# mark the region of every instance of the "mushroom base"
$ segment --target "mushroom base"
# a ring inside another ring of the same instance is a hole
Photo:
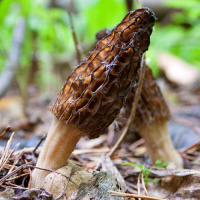
[[[172,163],[178,168],[183,168],[183,161],[180,155],[174,147],[171,140],[170,135],[168,131],[168,127],[167,122],[161,122],[159,123],[155,123],[148,126],[143,126],[145,127],[140,128],[140,133],[145,140],[145,142],[147,149],[149,155],[153,164],[155,164],[156,160],[161,158],[163,162],[168,162]]]
[[[48,133],[47,138],[45,142],[42,150],[39,156],[39,158],[37,162],[36,167],[43,168],[50,170],[56,170],[66,165],[69,157],[76,145],[80,138],[80,137],[84,135],[78,128],[71,124],[67,124],[62,121],[58,121],[54,116],[54,119],[50,129]],[[38,188],[42,188],[43,186],[44,181],[45,177],[51,172],[41,169],[35,169],[32,174],[32,187]]]

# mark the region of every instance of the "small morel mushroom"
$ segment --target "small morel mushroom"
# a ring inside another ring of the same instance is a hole
[[[50,110],[55,116],[36,166],[53,170],[66,166],[68,158],[75,147],[80,137],[87,135],[90,138],[94,138],[102,134],[118,115],[128,93],[135,83],[135,77],[140,66],[141,58],[144,52],[147,50],[150,43],[150,37],[155,20],[155,14],[148,8],[142,8],[129,12],[122,21],[110,33],[96,44],[93,50],[89,52],[85,59],[76,68],[67,80],[65,84],[59,93],[56,101]],[[43,170],[35,169],[33,173],[33,186],[38,188],[42,187],[44,179],[49,172]]]
[[[170,112],[168,106],[163,98],[159,88],[153,76],[151,69],[147,65],[146,67],[145,76],[142,88],[140,99],[137,108],[135,117],[132,125],[131,130],[137,130],[145,140],[146,148],[147,146],[147,151],[150,156],[152,163],[155,163],[157,159],[161,159],[165,162],[170,162],[174,163],[177,168],[183,168],[183,162],[181,157],[174,147],[171,140],[170,135],[168,131],[168,127],[167,123],[170,118]],[[133,102],[136,89],[136,87],[133,87],[127,98],[123,108],[120,113],[121,117],[125,116],[127,118],[130,114],[132,102]],[[141,72],[139,68],[138,73]]]

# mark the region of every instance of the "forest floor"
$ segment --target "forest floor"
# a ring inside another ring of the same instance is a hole
[[[148,153],[144,144],[144,140],[136,133],[132,135],[127,135],[126,139],[111,159],[106,160],[104,155],[109,152],[112,147],[120,136],[120,132],[110,128],[107,133],[94,140],[90,140],[87,138],[82,138],[77,145],[76,149],[71,155],[70,160],[91,174],[95,171],[105,171],[112,174],[116,179],[121,192],[110,191],[110,194],[116,197],[122,196],[125,199],[172,199],[176,200],[189,199],[200,200],[200,102],[200,87],[193,90],[189,89],[183,90],[178,87],[174,89],[169,87],[164,93],[168,102],[175,98],[177,103],[169,103],[170,108],[172,114],[172,118],[169,122],[169,129],[174,145],[184,160],[185,169],[176,169],[170,164],[163,163],[159,160],[156,165],[152,165],[148,157]],[[9,97],[5,97],[1,99],[0,110],[1,121],[0,128],[1,133],[0,146],[0,199],[12,199],[30,199],[52,199],[52,196],[43,190],[30,190],[30,181],[31,171],[34,167],[40,151],[40,147],[50,126],[52,116],[49,110],[50,104],[50,100],[42,95],[34,89],[29,98],[26,109],[22,98],[11,93]],[[125,165],[122,163],[129,163]]]

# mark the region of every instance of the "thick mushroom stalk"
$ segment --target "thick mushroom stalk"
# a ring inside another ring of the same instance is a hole
[[[152,163],[155,163],[157,159],[161,158],[165,162],[169,162],[174,163],[177,168],[183,168],[183,162],[181,157],[174,147],[171,140],[170,135],[168,131],[168,127],[167,123],[170,118],[170,112],[168,106],[163,98],[159,88],[153,76],[150,68],[146,66],[145,76],[143,84],[140,98],[136,112],[136,115],[133,123],[131,129],[139,131],[141,135],[145,140],[146,148],[147,146],[147,151],[151,159]],[[132,89],[127,98],[124,107],[122,115],[125,114],[127,118],[130,113],[132,103],[134,98],[136,88],[132,88]]]
[[[80,137],[86,135],[90,138],[94,138],[103,133],[116,117],[122,107],[128,93],[135,83],[135,78],[140,65],[142,55],[148,48],[150,41],[150,37],[155,20],[155,15],[149,8],[142,8],[128,13],[122,21],[112,30],[110,34],[105,37],[97,43],[92,51],[91,50],[81,64],[79,64],[67,80],[65,84],[59,93],[56,101],[52,107],[51,110],[55,117],[53,124],[49,132],[42,151],[36,166],[53,170],[60,168],[66,165],[69,156],[73,150]],[[38,188],[42,187],[43,181],[45,177],[49,172],[43,170],[35,169],[33,173],[33,186]]]

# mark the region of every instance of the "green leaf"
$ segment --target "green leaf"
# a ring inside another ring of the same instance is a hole
[[[13,0],[4,0],[0,1],[0,26],[4,20],[4,19],[6,16],[9,10],[11,4]]]
[[[143,171],[145,169],[146,169],[144,166],[136,164],[129,162],[121,164],[124,165],[126,165],[135,166],[139,168]]]
[[[31,12],[32,8],[32,4],[31,0],[18,0],[19,3],[21,7],[22,16],[23,15],[27,17]]]
[[[91,38],[92,37],[101,29],[107,28],[111,29],[115,25],[119,23],[123,18],[126,12],[127,12],[124,1],[114,0],[101,0],[97,1],[94,2],[96,2],[94,5],[94,3],[90,6],[84,10],[84,14],[86,17],[87,23],[88,25],[87,36]]]
[[[163,160],[161,159],[157,159],[155,165],[156,163],[156,167],[163,167],[164,168],[168,166],[170,164],[166,162],[161,161]]]

